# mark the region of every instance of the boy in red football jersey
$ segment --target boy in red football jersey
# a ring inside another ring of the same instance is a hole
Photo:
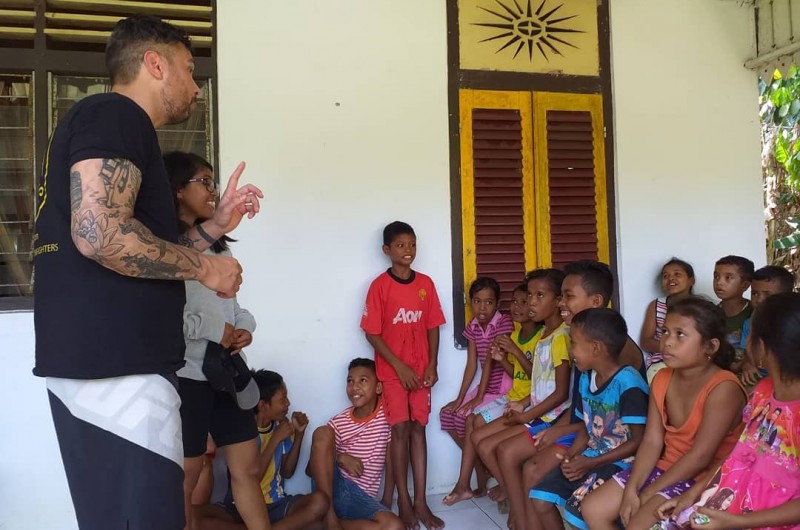
[[[370,286],[361,323],[368,341],[374,347],[378,378],[382,383],[385,412],[392,429],[390,448],[390,459],[398,493],[399,516],[407,528],[419,528],[420,521],[429,530],[437,530],[444,527],[444,522],[432,513],[426,502],[427,446],[425,430],[431,407],[431,388],[438,381],[437,366],[439,328],[445,321],[434,283],[429,277],[410,268],[416,254],[416,237],[412,226],[396,220],[385,227],[383,233],[383,252],[391,259],[391,267],[375,279]],[[408,491],[407,476],[410,454],[415,496],[413,505]]]

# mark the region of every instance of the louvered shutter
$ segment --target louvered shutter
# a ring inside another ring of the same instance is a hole
[[[521,116],[519,110],[507,109],[485,109],[475,108],[472,115],[475,217],[475,241],[477,268],[477,277],[490,276],[501,284],[501,309],[507,309],[514,287],[519,284],[525,273],[525,259],[524,244]]]
[[[547,111],[547,158],[549,171],[547,176],[550,204],[551,259],[554,267],[561,268],[568,263],[580,259],[598,259],[595,194],[595,172],[593,156],[592,118],[588,111]]]
[[[568,263],[580,259],[593,259],[609,262],[606,185],[601,96],[585,94],[561,94],[538,92],[533,95],[534,106],[537,197],[537,235],[542,265],[561,268]]]
[[[15,47],[32,48],[36,32],[34,25],[35,15],[34,0],[8,0],[4,2],[0,2],[0,46],[5,47]]]
[[[529,92],[502,92],[464,90],[460,92],[462,222],[465,313],[469,319],[470,311],[467,293],[470,285],[478,276],[490,276],[501,284],[501,309],[508,309],[514,287],[523,281],[525,271],[535,264],[536,245],[533,239],[533,186],[531,100]]]

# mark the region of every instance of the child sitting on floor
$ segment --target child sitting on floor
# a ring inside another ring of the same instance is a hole
[[[402,530],[405,526],[400,519],[376,499],[385,465],[391,429],[385,415],[381,397],[382,387],[377,378],[374,361],[358,357],[349,363],[346,389],[347,395],[353,406],[332,418],[327,425],[317,428],[313,435],[309,471],[316,489],[325,494],[330,501],[330,507],[325,519],[325,529],[338,530],[354,526],[348,522],[360,522],[355,527],[379,530]]]

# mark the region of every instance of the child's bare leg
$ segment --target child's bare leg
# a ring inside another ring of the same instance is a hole
[[[184,491],[184,504],[187,530],[194,530],[195,526],[195,522],[193,506],[191,501],[193,493],[199,479],[203,466],[204,455],[197,457],[184,458],[184,473],[185,473],[183,485]]]
[[[475,467],[475,450],[474,445],[470,442],[474,427],[478,419],[482,422],[482,418],[471,414],[466,420],[466,433],[462,450],[460,469],[459,476],[453,490],[443,499],[442,503],[449,506],[458,502],[472,498],[474,494],[470,486],[470,482],[473,470]],[[479,480],[478,488],[480,489],[481,485]]]
[[[496,478],[499,484],[489,491],[490,498],[495,501],[507,500],[507,495],[505,486],[497,457],[497,449],[500,443],[522,432],[523,432],[524,426],[516,426],[510,427],[504,424],[502,418],[490,423],[474,431],[471,439],[481,460],[487,468],[490,474]]]
[[[390,444],[391,460],[398,497],[398,509],[400,518],[407,530],[419,530],[419,522],[415,514],[408,488],[409,449],[411,438],[412,422],[406,421],[392,426],[392,438]]]
[[[538,519],[538,524],[547,529],[556,529],[564,527],[564,523],[558,510],[554,504],[539,500],[535,500],[531,499],[531,503]],[[528,530],[531,528],[529,524]]]
[[[328,511],[330,504],[327,496],[322,491],[317,491],[307,495],[304,495],[291,505],[285,517],[276,523],[272,525],[272,530],[322,530],[325,526],[325,517]]]
[[[459,448],[463,449],[465,439],[461,436],[455,431],[449,430],[448,430],[444,432],[446,432],[450,435]]]
[[[228,445],[222,448],[228,463],[231,477],[231,488],[238,512],[249,530],[269,530],[271,526],[268,517],[263,495],[259,483],[261,477],[258,476],[258,446],[255,438],[247,441]]]
[[[524,488],[522,468],[524,462],[537,454],[538,450],[532,443],[526,432],[520,432],[499,443],[496,450],[498,466],[500,473],[498,479],[505,487],[509,505],[509,527],[518,530],[524,529],[524,519],[526,515],[526,506],[528,497],[527,492]]]
[[[392,504],[395,487],[394,471],[391,456],[391,451],[387,451],[386,461],[385,465],[384,484],[383,492],[381,500],[381,504],[390,509],[392,508]]]
[[[414,484],[415,495],[414,504],[414,514],[428,530],[437,530],[444,527],[444,522],[432,513],[426,501],[427,485],[427,443],[425,426],[416,421],[411,421],[411,461]]]
[[[592,491],[590,495],[586,495],[581,503],[581,514],[586,522],[590,524],[591,530],[615,530],[617,527],[615,522],[619,515],[623,492],[622,487],[614,480],[609,480],[599,487],[596,491]],[[650,528],[656,522],[656,518],[652,514],[658,506],[657,504],[650,512],[652,521],[647,528]],[[659,496],[659,505],[664,499]]]
[[[326,425],[318,428],[314,432],[312,438],[311,452],[309,462],[308,469],[318,491],[326,495],[330,505],[325,515],[326,530],[341,530],[342,526],[336,515],[333,504],[333,483],[335,455],[335,434],[332,428]]]
[[[391,512],[378,512],[373,520],[359,519],[361,520],[344,520],[341,522],[344,530],[403,530],[405,527],[401,520]]]
[[[657,521],[655,513],[659,506],[664,503],[666,499],[660,495],[656,494],[641,505],[639,509],[631,518],[626,528],[632,530],[649,530]],[[599,489],[586,496],[584,500],[588,500],[599,492]],[[591,529],[594,530],[594,524]],[[583,507],[583,503],[580,505]]]
[[[536,452],[536,456],[527,460],[524,464],[522,474],[523,490],[526,498],[525,507],[525,517],[522,523],[524,526],[516,528],[519,530],[543,530],[553,528],[559,528],[563,527],[563,523],[557,509],[553,506],[558,522],[555,527],[547,526],[546,521],[540,519],[533,500],[529,498],[529,491],[544,478],[547,473],[559,466],[561,461],[556,457],[556,453],[563,453],[564,448],[556,445],[552,445]]]

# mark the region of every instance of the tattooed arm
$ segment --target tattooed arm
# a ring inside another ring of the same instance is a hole
[[[71,220],[72,239],[81,254],[118,273],[126,276],[155,279],[188,280],[199,280],[202,284],[224,296],[233,296],[241,283],[241,268],[235,259],[224,256],[208,256],[186,247],[159,239],[132,215],[141,182],[141,172],[131,161],[123,159],[91,159],[79,162],[72,166],[70,174]]]

